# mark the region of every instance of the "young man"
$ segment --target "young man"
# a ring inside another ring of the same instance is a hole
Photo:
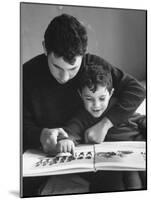
[[[57,134],[65,136],[67,135],[61,128],[72,116],[76,110],[78,110],[81,104],[79,97],[76,91],[78,76],[78,72],[82,70],[82,60],[87,48],[87,34],[83,25],[75,18],[69,15],[64,14],[53,19],[48,26],[45,32],[43,44],[45,54],[39,55],[23,65],[23,142],[23,151],[30,148],[41,148],[47,152],[50,147],[53,152],[53,147],[50,143],[56,142]],[[23,188],[23,192],[25,196],[37,195],[37,189],[42,183],[42,178],[24,178]]]
[[[66,14],[64,14],[54,18],[50,23],[45,31],[43,45],[45,54],[40,55],[25,63],[23,67],[23,150],[30,148],[41,148],[46,152],[52,152],[55,150],[58,138],[68,138],[67,133],[60,127],[64,127],[69,120],[74,116],[76,112],[82,108],[82,102],[77,92],[77,88],[79,84],[79,78],[85,65],[92,62],[96,64],[103,62],[110,67],[112,75],[114,78],[113,87],[115,88],[118,101],[108,112],[105,117],[89,130],[91,134],[95,135],[97,128],[104,130],[108,127],[115,125],[128,118],[137,108],[143,100],[145,96],[144,88],[132,77],[124,73],[120,70],[112,66],[100,57],[86,53],[87,45],[87,34],[84,26],[74,17]],[[75,140],[81,143],[81,139],[80,137]],[[74,141],[75,137],[71,135],[70,139]],[[114,116],[116,111],[119,115]]]

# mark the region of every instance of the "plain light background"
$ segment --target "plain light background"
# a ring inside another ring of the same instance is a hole
[[[88,52],[93,53],[100,56],[104,58],[114,65],[129,73],[139,80],[143,80],[146,79],[146,12],[142,10],[115,9],[94,7],[76,6],[59,5],[37,4],[32,4],[23,3],[21,6],[21,53],[22,63],[43,52],[42,43],[44,37],[44,33],[48,25],[53,18],[63,13],[67,13],[74,16],[82,22],[85,26],[87,30],[88,34]]]
[[[0,17],[1,21],[0,42],[0,53],[1,57],[0,68],[0,89],[1,93],[0,98],[0,143],[0,199],[6,199],[11,200],[20,198],[19,197],[19,133],[20,115],[19,101],[20,95],[20,66],[19,61],[20,57],[19,40],[20,33],[19,26],[19,0],[1,1],[1,8]],[[151,126],[148,121],[148,191],[124,192],[94,194],[88,195],[75,195],[51,197],[33,198],[29,199],[45,199],[60,200],[64,199],[69,200],[72,198],[73,200],[92,199],[99,200],[100,198],[104,200],[116,200],[120,198],[124,200],[131,199],[135,199],[140,200],[145,199],[149,199],[149,195],[151,194],[151,161],[150,157],[151,151],[150,145],[151,141],[151,137],[149,133]],[[65,0],[60,0],[58,4],[68,4],[85,5],[107,7],[123,8],[148,9],[148,71],[147,75],[149,80],[150,68],[151,60],[150,56],[151,48],[150,44],[151,44],[150,36],[151,34],[151,8],[148,0],[128,0],[118,1],[114,0],[102,1],[73,0],[75,1]],[[150,86],[150,82],[148,81],[148,119],[150,119],[151,115],[149,111],[151,107],[149,103],[151,96]],[[56,3],[56,1],[45,0],[40,2]],[[32,0],[31,2],[37,2]]]

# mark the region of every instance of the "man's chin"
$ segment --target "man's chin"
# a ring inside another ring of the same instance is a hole
[[[56,79],[59,84],[63,84],[62,85],[67,83],[69,81],[61,81],[57,79]]]

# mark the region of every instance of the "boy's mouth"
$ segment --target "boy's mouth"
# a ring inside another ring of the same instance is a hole
[[[102,110],[100,109],[92,109],[93,112],[96,113],[100,112]]]

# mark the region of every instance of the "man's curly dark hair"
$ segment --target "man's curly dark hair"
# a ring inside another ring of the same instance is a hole
[[[56,17],[51,21],[46,30],[44,35],[45,47],[46,47],[47,53],[49,53],[53,52],[56,57],[63,57],[63,59],[67,62],[71,64],[73,64],[75,60],[75,57],[81,55],[83,56],[86,51],[87,47],[87,42],[88,38],[87,37],[87,33],[85,27],[74,17],[70,15],[66,14],[62,14],[62,15]]]
[[[81,92],[84,87],[88,87],[92,92],[95,92],[97,90],[97,86],[99,85],[107,87],[108,91],[111,92],[113,86],[112,83],[112,77],[110,69],[106,66],[102,65],[90,64],[85,66],[80,79],[80,84],[79,88]]]

